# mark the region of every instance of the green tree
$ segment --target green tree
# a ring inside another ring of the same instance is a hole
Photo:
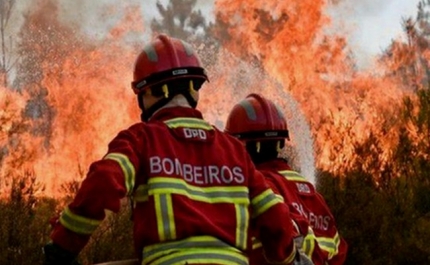
[[[214,34],[215,29],[223,28],[216,23],[212,23],[208,22],[201,10],[196,7],[197,0],[170,0],[166,7],[158,1],[157,4],[157,9],[160,16],[159,18],[154,18],[151,23],[151,30],[155,33],[164,33],[177,38],[185,40],[195,46],[196,50],[199,54],[203,64],[207,66],[213,64],[217,59],[216,55],[220,48],[220,45]],[[202,51],[199,47],[205,47]]]
[[[0,214],[3,218],[0,218],[0,263],[5,265],[20,264],[38,264],[41,262],[42,252],[34,250],[41,250],[42,244],[47,240],[46,235],[50,234],[47,230],[49,217],[53,215],[55,209],[55,205],[54,201],[41,199],[36,196],[37,192],[42,188],[37,182],[34,172],[28,171],[21,175],[15,174],[8,197],[0,201]]]
[[[205,18],[200,10],[196,10],[195,7],[197,0],[170,0],[169,4],[165,6],[158,1],[156,6],[161,17],[160,19],[154,19],[151,23],[151,29],[155,32],[161,33],[162,32],[174,37],[186,40],[191,38],[195,38],[205,34],[209,25],[207,23]]]
[[[416,18],[406,18],[402,20],[402,25],[407,41],[403,42],[398,40],[392,41],[391,45],[385,50],[381,57],[381,61],[390,68],[390,75],[398,76],[405,86],[416,90],[422,87],[426,87],[430,79],[430,65],[426,55],[429,51],[430,47],[430,15],[429,11],[430,7],[430,0],[421,0],[418,4],[418,9]]]

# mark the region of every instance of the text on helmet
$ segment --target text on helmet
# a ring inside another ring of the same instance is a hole
[[[186,69],[177,69],[172,71],[172,75],[180,75],[187,74],[188,72],[188,70]]]

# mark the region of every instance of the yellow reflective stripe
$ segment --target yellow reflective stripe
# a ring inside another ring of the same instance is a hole
[[[285,259],[283,263],[285,263],[289,264],[293,262],[296,256],[296,252],[297,252],[295,245],[293,245],[293,249],[289,256]]]
[[[139,185],[136,189],[133,195],[133,201],[136,202],[143,202],[148,201],[148,190],[149,186],[147,185]]]
[[[254,250],[262,247],[262,245],[261,241],[254,237],[252,239],[252,249]]]
[[[249,215],[247,205],[241,204],[235,204],[236,220],[237,224],[236,225],[236,246],[240,249],[246,250],[247,248],[247,235],[248,231]]]
[[[328,258],[330,259],[338,253],[338,249],[340,242],[340,238],[338,233],[336,232],[335,236],[333,238],[327,237],[316,237],[316,241],[317,241],[320,248],[325,251],[328,252]]]
[[[154,196],[156,216],[157,222],[158,236],[159,234],[160,241],[172,240],[176,239],[176,229],[174,220],[172,200],[171,195],[163,194],[158,194]]]
[[[243,256],[239,255],[234,255],[229,251],[224,250],[220,249],[211,249],[195,248],[188,251],[180,251],[163,257],[158,260],[151,262],[151,265],[169,265],[192,264],[208,264],[231,265],[248,265],[249,263],[247,258]]]
[[[282,203],[282,201],[275,195],[271,189],[267,189],[259,195],[253,198],[251,202],[253,209],[252,218],[254,218],[263,213],[273,206],[274,205],[278,203]]]
[[[298,172],[290,170],[283,170],[285,171],[281,171],[277,172],[279,173],[289,180],[292,181],[308,182],[305,177],[301,176]]]
[[[284,202],[284,198],[280,195],[279,194],[275,194],[276,197],[282,202]]]
[[[172,119],[164,121],[165,124],[170,128],[175,128],[182,127],[200,129],[209,130],[213,130],[213,128],[210,124],[205,121],[201,119],[195,118],[174,118],[176,119]]]
[[[127,190],[127,194],[130,194],[133,189],[135,182],[135,169],[133,165],[130,161],[128,157],[126,155],[119,153],[108,153],[104,158],[104,159],[108,159],[116,161],[120,166],[123,172],[125,179],[125,185]]]
[[[144,247],[142,264],[149,264],[153,265],[158,264],[184,264],[184,260],[191,264],[200,262],[204,263],[229,264],[248,264],[247,259],[239,250],[214,237],[208,236],[194,236],[196,237],[191,237],[184,240],[166,243],[161,243]],[[213,256],[210,254],[216,254]]]
[[[101,223],[103,221],[99,220],[93,219],[88,218],[72,213],[68,207],[66,207],[61,214],[59,221],[63,226],[72,231],[81,234],[87,234],[89,235],[93,233]]]
[[[304,239],[304,241],[302,247],[303,252],[309,257],[312,257],[314,251],[315,245],[315,240],[316,240],[315,236],[311,227],[309,227],[308,233]]]
[[[290,264],[295,260],[297,252],[297,250],[294,244],[293,243],[293,248],[290,254],[287,258],[282,261],[273,261],[269,259],[268,258],[265,253],[263,250],[263,254],[267,262],[271,264],[277,264],[281,265]]]
[[[249,205],[249,197],[248,188],[244,186],[226,186],[204,187],[199,187],[191,185],[182,179],[178,179],[165,177],[153,177],[155,178],[150,178],[147,185],[138,187],[133,195],[136,202],[142,202],[146,200],[149,195],[162,194],[176,194],[185,196],[193,200],[209,203],[231,203]]]

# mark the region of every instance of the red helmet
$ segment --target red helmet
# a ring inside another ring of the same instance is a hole
[[[208,80],[205,70],[202,67],[199,58],[193,50],[190,44],[178,39],[169,37],[163,34],[158,36],[155,40],[145,46],[143,50],[136,59],[134,69],[134,80],[132,83],[132,88],[135,93],[138,94],[151,86],[159,84],[162,82],[183,78],[201,79],[203,84],[203,82]]]
[[[257,94],[250,94],[243,100],[234,106],[228,117],[225,129],[226,132],[240,139],[247,141],[254,140],[282,139],[286,138],[289,139],[288,129],[286,119],[278,107],[271,101]]]

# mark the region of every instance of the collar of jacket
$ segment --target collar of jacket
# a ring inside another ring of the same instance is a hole
[[[185,117],[189,117],[194,118],[203,119],[202,113],[198,110],[190,107],[186,107],[176,106],[174,107],[169,107],[161,109],[154,114],[150,119],[149,122],[154,121],[163,121],[175,118]]]

